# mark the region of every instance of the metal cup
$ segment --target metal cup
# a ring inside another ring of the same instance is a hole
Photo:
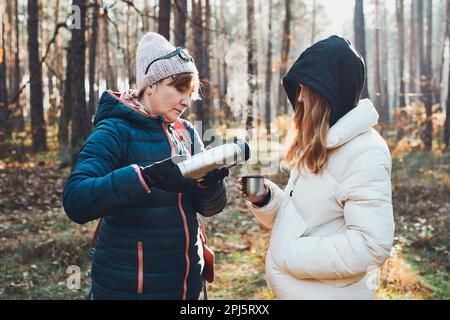
[[[265,180],[264,176],[254,175],[250,175],[252,176],[243,176],[242,179],[242,184],[243,190],[242,190],[244,194],[250,197],[253,196],[259,196],[263,195],[265,191],[264,186],[264,180]]]

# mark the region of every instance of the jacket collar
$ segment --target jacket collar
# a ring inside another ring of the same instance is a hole
[[[357,136],[367,131],[378,123],[379,116],[375,108],[369,99],[362,99],[358,104],[358,105],[338,120],[336,124],[331,127],[327,139],[327,148],[334,148],[343,145]]]
[[[162,125],[164,120],[162,116],[153,116],[143,111],[141,107],[136,103],[129,100],[119,93],[108,90],[103,93],[99,101],[96,114],[94,120],[95,127],[102,120],[110,118],[118,118],[125,119],[139,126],[156,131],[163,131],[163,127]]]

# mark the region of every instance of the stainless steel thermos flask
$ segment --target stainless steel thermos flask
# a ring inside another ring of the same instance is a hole
[[[182,161],[177,163],[178,166],[183,176],[191,179],[200,180],[210,171],[219,168],[225,167],[230,168],[239,164],[242,164],[250,158],[250,149],[248,144],[244,141],[239,141],[236,143],[229,143],[206,150],[191,157],[189,157]]]

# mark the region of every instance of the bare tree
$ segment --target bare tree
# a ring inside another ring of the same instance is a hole
[[[427,4],[427,35],[426,58],[424,61],[425,84],[422,81],[423,87],[422,93],[424,98],[426,114],[424,137],[425,150],[429,152],[432,148],[432,107],[433,101],[432,78],[432,38],[433,26],[432,19],[433,0],[430,0],[426,2]]]
[[[409,103],[416,100],[413,96],[415,92],[419,89],[415,80],[419,78],[417,70],[418,58],[417,60],[418,53],[417,47],[419,43],[419,40],[417,35],[418,31],[418,26],[417,11],[418,1],[411,1],[410,30],[410,34],[409,38],[410,42],[409,55],[409,76],[410,74],[409,83],[409,89],[411,93],[410,96]]]
[[[225,0],[220,0],[220,15],[217,19],[219,26],[216,31],[218,35],[216,39],[220,39],[221,45],[219,48],[224,48],[221,52],[219,50],[219,58],[218,56],[219,63],[218,70],[220,70],[219,95],[220,94],[219,101],[220,99],[220,111],[222,116],[219,117],[219,122],[222,123],[224,119],[229,119],[232,115],[231,109],[226,100],[228,78],[227,69],[225,58],[226,51],[228,42],[227,37],[228,32],[226,23],[225,18],[225,6],[224,4]]]
[[[46,135],[46,129],[44,117],[43,102],[42,73],[42,67],[40,59],[38,35],[39,21],[39,11],[38,0],[28,0],[28,22],[27,26],[28,32],[29,71],[30,73],[30,94],[31,116],[32,144],[32,148],[33,152],[38,152],[47,150]]]
[[[450,89],[450,70],[448,73],[447,89],[448,89],[447,93],[446,108],[446,116],[444,124],[444,130],[443,139],[447,150],[449,149],[450,143]],[[447,43],[450,45],[450,24],[447,22]],[[450,5],[448,2],[447,4],[447,21],[449,20],[450,18]],[[449,71],[450,69],[450,58],[449,60]]]
[[[56,96],[54,93],[54,91],[56,84],[53,80],[56,75],[57,78],[56,69],[57,69],[55,53],[52,58],[51,61],[46,63],[47,67],[48,86],[49,98],[49,109],[47,113],[48,125],[53,127],[57,121],[57,116],[58,108]],[[54,17],[55,29],[58,28],[59,21],[60,1],[56,0],[54,8]]]
[[[291,0],[285,0],[285,14],[283,26],[282,42],[281,47],[281,57],[279,73],[280,77],[278,97],[277,111],[277,115],[285,114],[287,103],[286,95],[284,93],[283,86],[281,80],[285,74],[287,70],[288,57],[290,48],[291,34],[291,21],[292,17],[291,12]]]
[[[432,114],[431,83],[431,66],[432,60],[431,56],[432,16],[432,0],[429,0],[427,8],[427,40],[425,48],[424,27],[425,22],[424,17],[423,1],[418,1],[418,37],[421,41],[418,44],[419,48],[420,70],[420,80],[421,101],[424,103],[426,115],[425,125],[421,137],[426,151],[430,151],[432,146],[432,123],[431,118]]]
[[[128,81],[128,85],[131,89],[132,88],[135,82],[135,78],[132,66],[133,66],[133,57],[131,45],[132,39],[133,39],[132,34],[132,29],[133,29],[131,24],[132,20],[132,14],[131,7],[129,6],[127,7],[126,18],[126,46],[125,51],[126,70]]]
[[[14,50],[15,50],[13,30],[14,24],[14,14],[13,16],[14,8],[14,1],[6,1],[6,14],[7,18],[5,22],[4,29],[4,34],[5,54],[7,70],[6,72],[7,76],[7,82],[8,100],[11,100],[14,93],[12,89],[14,86],[14,81],[15,83],[14,77],[15,75],[13,70],[14,64]]]
[[[380,116],[383,122],[387,124],[390,120],[389,88],[388,84],[389,82],[389,52],[387,44],[389,43],[389,35],[387,19],[387,12],[384,0],[381,4],[382,15],[381,16],[382,26],[384,26],[380,35],[381,41],[382,44],[386,44],[381,46],[381,62],[380,66],[382,86],[381,95],[381,114]]]
[[[375,0],[375,18],[376,22],[375,31],[375,86],[375,100],[376,108],[378,108],[380,114],[381,122],[385,124],[387,118],[383,111],[382,103],[381,98],[382,91],[381,84],[381,68],[380,63],[381,65],[380,58],[381,54],[380,47],[380,28],[379,5],[379,1]]]
[[[396,12],[397,22],[398,38],[399,60],[399,66],[400,88],[400,93],[399,91],[400,99],[400,107],[406,106],[405,97],[405,91],[404,68],[404,52],[405,54],[404,47],[404,0],[396,0]]]
[[[15,43],[16,47],[14,55],[14,61],[15,61],[14,65],[15,69],[14,68],[15,77],[14,92],[16,96],[20,90],[21,78],[21,68],[19,56],[20,52],[20,37],[19,20],[18,7],[19,5],[18,0],[14,0],[15,30],[15,39],[16,37]],[[23,112],[23,108],[18,97],[15,102],[14,121],[15,126],[18,131],[23,131],[25,126]]]
[[[96,80],[96,59],[97,53],[98,31],[99,7],[98,0],[94,0],[92,11],[92,22],[90,42],[89,51],[89,96],[88,119],[90,119],[95,114],[97,102],[97,97],[98,95],[95,89]]]
[[[367,75],[366,49],[365,42],[365,24],[364,13],[363,0],[355,0],[354,26],[355,40],[355,46],[356,50],[360,53],[364,60],[366,64],[366,75]],[[367,76],[366,76],[363,89],[361,96],[361,98],[368,98],[369,96],[367,85]]]
[[[71,133],[72,164],[75,164],[79,149],[89,134],[89,130],[90,126],[88,126],[85,93],[85,87],[84,83],[85,79],[85,51],[86,47],[85,34],[85,26],[86,4],[86,0],[75,0],[72,2],[80,8],[80,28],[76,28],[72,29],[72,36],[69,53],[72,57],[72,68],[70,78],[66,79],[66,82],[71,81],[70,95],[72,104],[71,109],[72,122]]]
[[[186,43],[186,33],[187,11],[187,0],[174,0],[174,4],[175,8],[174,13],[175,35],[175,46],[180,46],[185,47]]]
[[[71,70],[73,69],[72,56],[68,50],[67,55],[67,60],[66,71],[63,94],[63,102],[61,106],[61,110],[58,127],[59,128],[58,133],[59,157],[61,163],[61,167],[65,167],[71,164],[71,158],[69,140],[69,127],[71,119],[71,111],[72,107],[71,98],[71,85],[72,81],[69,80],[71,76]]]
[[[444,79],[445,56],[446,46],[450,31],[450,18],[449,14],[450,6],[450,1],[447,1],[446,4],[447,9],[445,15],[446,28],[445,28],[442,41],[440,53],[439,58],[440,56],[440,60],[437,66],[437,70],[438,77],[435,78],[433,83],[434,101],[439,102],[442,107],[445,103],[440,100],[441,92],[444,88],[443,77]]]
[[[144,34],[148,32],[149,32],[149,17],[148,19],[149,11],[149,6],[148,4],[149,0],[144,0],[144,6],[142,18],[143,20],[143,30],[142,30]]]
[[[268,37],[268,43],[266,63],[266,77],[265,82],[266,80],[265,87],[266,96],[265,107],[265,121],[266,131],[269,138],[271,137],[271,94],[272,72],[272,41],[271,37]],[[268,16],[268,35],[272,34],[272,13],[273,1],[269,0]]]
[[[5,138],[10,138],[11,134],[11,130],[9,129],[10,119],[10,115],[8,103],[7,88],[7,72],[5,49],[5,20],[4,22],[5,15],[1,14],[0,17],[0,121],[3,125],[0,128],[0,144]],[[3,2],[0,5],[0,9],[5,10]]]
[[[203,49],[204,51],[203,42],[203,29],[202,0],[192,0],[192,10],[191,25],[193,36],[193,42],[192,53],[194,57],[196,65],[198,69],[199,75],[201,81],[203,80],[204,72],[204,64],[203,57],[204,59]],[[204,121],[204,102],[200,100],[194,102],[193,106],[194,110],[193,111],[196,117],[196,120]]]
[[[171,5],[171,1],[169,0],[159,0],[159,7],[158,28],[158,33],[159,33],[164,36],[167,40],[170,40],[170,19]]]
[[[203,70],[203,75],[204,95],[205,99],[206,107],[204,114],[205,127],[207,127],[211,124],[214,119],[212,117],[212,101],[211,97],[212,93],[211,73],[210,58],[210,43],[211,39],[210,35],[211,25],[211,11],[210,0],[205,0],[204,12],[203,27],[203,63],[204,61]]]
[[[446,149],[448,150],[450,146],[450,72],[448,72],[447,86],[448,94],[447,93],[446,108],[445,119],[443,129],[443,141]],[[449,67],[450,67],[450,62],[448,63]],[[450,38],[448,38],[448,41],[450,41]]]
[[[257,56],[255,50],[256,46],[256,42],[254,10],[254,0],[247,0],[247,39],[248,43],[247,58],[247,71],[249,79],[249,94],[248,98],[247,109],[246,130],[250,130],[252,127],[254,118],[253,111],[254,101],[254,97],[256,89],[257,69],[257,65],[256,60]]]
[[[109,12],[109,8],[103,6],[101,14],[102,20],[101,25],[103,29],[103,51],[104,55],[103,60],[103,74],[106,81],[107,88],[115,91],[117,87],[117,83],[113,67],[112,60],[112,55],[110,45],[111,43],[109,33],[109,18],[108,16]]]

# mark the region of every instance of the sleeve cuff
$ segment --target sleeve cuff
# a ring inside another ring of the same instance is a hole
[[[263,207],[269,203],[271,198],[271,190],[269,186],[268,191],[267,195],[264,198],[264,199],[259,202],[253,203],[254,206],[259,208]]]

